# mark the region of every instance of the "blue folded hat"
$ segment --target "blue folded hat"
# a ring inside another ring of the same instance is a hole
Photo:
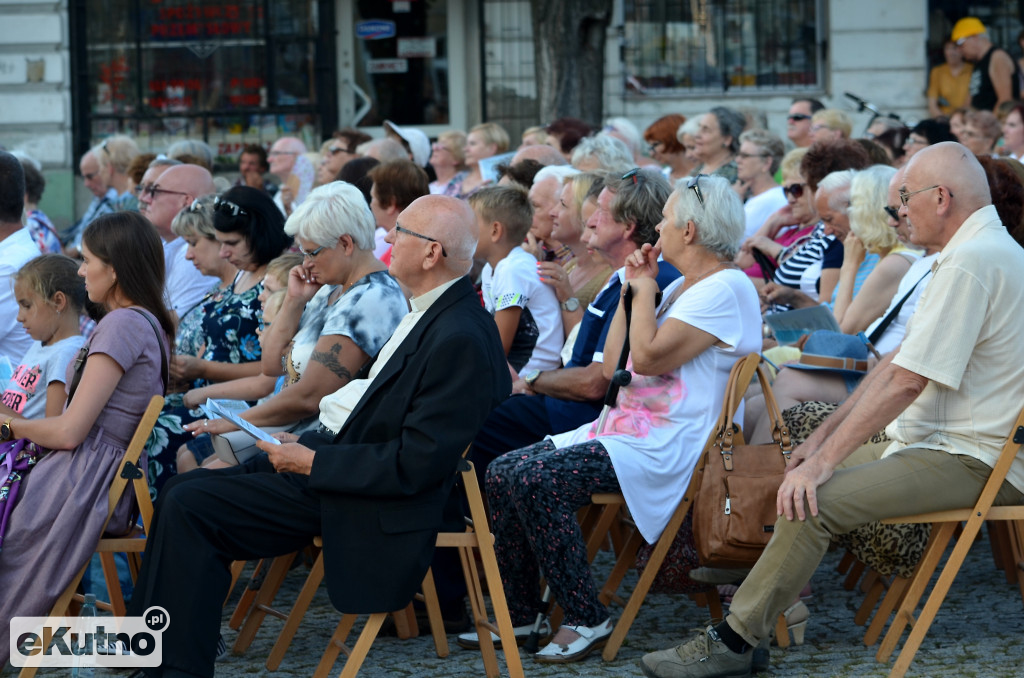
[[[803,347],[799,363],[786,365],[790,368],[808,370],[820,370],[855,376],[862,376],[868,370],[868,349],[861,337],[827,330],[818,330],[809,335]]]

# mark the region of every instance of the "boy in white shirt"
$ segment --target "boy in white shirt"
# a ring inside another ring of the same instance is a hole
[[[525,191],[512,185],[481,188],[467,199],[476,215],[480,233],[475,257],[487,262],[481,275],[482,294],[485,307],[494,316],[511,371],[519,376],[524,376],[535,370],[550,370],[560,367],[559,352],[562,344],[563,332],[559,304],[552,288],[542,282],[537,272],[537,260],[520,246],[532,224],[532,209]]]

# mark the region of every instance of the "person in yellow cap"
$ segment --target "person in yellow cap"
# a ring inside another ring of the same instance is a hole
[[[974,109],[994,111],[1002,102],[1020,98],[1021,74],[1019,66],[1006,51],[993,45],[982,22],[977,17],[964,17],[955,24],[951,37],[964,59],[974,64],[970,85],[971,100],[970,104]]]

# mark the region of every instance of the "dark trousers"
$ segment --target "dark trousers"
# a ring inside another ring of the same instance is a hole
[[[582,425],[596,420],[600,411],[599,406],[586,402],[552,401],[557,417],[551,414],[547,396],[513,395],[492,411],[474,441],[468,457],[474,464],[480,486],[484,487],[484,476],[488,465],[496,458],[510,451],[533,445],[547,436],[573,430]]]
[[[129,615],[138,616],[154,605],[168,610],[170,623],[163,633],[163,670],[146,671],[148,675],[168,677],[186,675],[212,678],[223,603],[229,589],[231,562],[284,555],[302,549],[321,531],[320,503],[308,487],[308,477],[296,474],[276,474],[265,455],[260,455],[248,464],[224,470],[198,469],[170,479],[160,494],[139,577],[129,608]]]

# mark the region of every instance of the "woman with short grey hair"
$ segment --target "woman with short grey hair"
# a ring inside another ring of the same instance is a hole
[[[641,536],[655,544],[681,500],[708,433],[721,409],[729,373],[737,360],[761,348],[761,318],[757,293],[749,278],[731,262],[744,232],[743,206],[725,178],[701,175],[678,181],[663,211],[658,245],[645,244],[625,260],[625,289],[632,293],[632,318],[627,330],[625,301],[620,301],[604,346],[604,375],[611,378],[628,330],[631,350],[626,367],[633,375],[600,426],[595,422],[498,457],[488,466],[485,484],[505,593],[516,634],[526,636],[539,610],[537,583],[542,573],[564,612],[564,622],[550,643],[533,657],[540,663],[576,662],[605,643],[613,627],[607,607],[600,602],[587,559],[587,550],[574,516],[595,492],[622,492]],[[658,284],[659,254],[684,275],[664,289],[664,298],[659,303]],[[477,633],[459,635],[460,646],[479,645]]]
[[[737,181],[737,169],[735,157],[740,145],[739,138],[744,128],[745,118],[735,110],[720,106],[717,106],[701,117],[695,140],[694,155],[703,163],[695,170],[695,174],[702,174],[722,176],[732,184]]]
[[[262,370],[266,376],[287,375],[289,386],[239,415],[256,426],[270,430],[298,430],[316,423],[321,398],[344,387],[368,360],[379,352],[408,310],[402,289],[373,254],[375,221],[360,190],[348,183],[337,181],[314,189],[289,217],[284,230],[294,237],[305,260],[289,274],[285,302],[263,334]],[[223,459],[237,458],[242,448],[252,449],[253,440],[240,433],[212,439],[213,447]],[[237,428],[223,419],[197,422],[185,428],[195,435],[235,432]]]

